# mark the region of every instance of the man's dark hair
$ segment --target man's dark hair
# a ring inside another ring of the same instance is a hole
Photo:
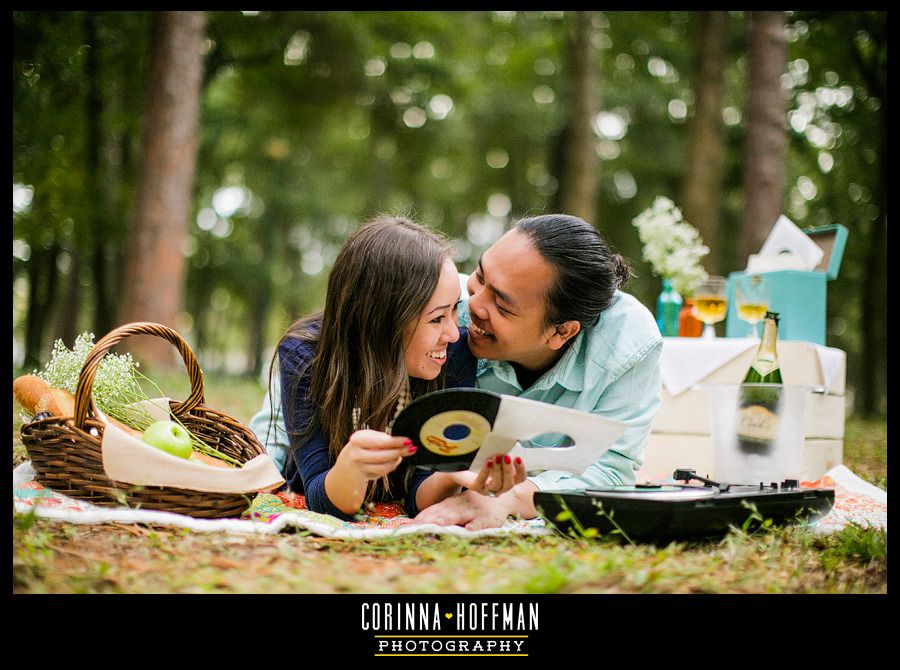
[[[570,320],[576,320],[585,328],[595,326],[601,313],[612,303],[615,291],[631,277],[630,269],[624,258],[612,250],[597,230],[583,219],[571,215],[549,214],[525,218],[516,222],[514,229],[528,235],[536,249],[554,269],[555,281],[547,295],[546,326],[556,326]]]

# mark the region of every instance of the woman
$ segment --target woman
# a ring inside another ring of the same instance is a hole
[[[475,386],[475,362],[466,345],[467,331],[457,328],[457,306],[460,299],[459,279],[447,242],[428,229],[404,218],[380,216],[351,234],[339,253],[329,278],[324,311],[294,323],[279,343],[278,355],[282,410],[292,449],[284,475],[293,491],[304,491],[308,509],[351,519],[365,503],[404,498],[407,514],[414,517],[418,511],[466,488],[484,493],[498,493],[525,479],[522,463],[491,462],[478,473],[428,473],[403,462],[416,450],[408,436],[390,436],[390,428],[398,412],[416,396],[447,386]]]

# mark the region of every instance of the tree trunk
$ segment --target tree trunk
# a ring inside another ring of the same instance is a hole
[[[560,203],[564,212],[581,218],[593,224],[596,218],[599,159],[595,150],[596,138],[593,131],[593,121],[599,110],[599,60],[597,51],[592,42],[592,12],[579,11],[576,15],[575,36],[572,55],[573,79],[573,90],[571,104],[571,114],[565,139],[562,173],[560,181]]]
[[[95,12],[85,12],[85,41],[90,46],[85,61],[85,71],[87,87],[86,106],[85,192],[89,202],[93,203],[90,214],[91,244],[84,261],[90,265],[92,280],[92,296],[94,305],[93,330],[98,340],[114,327],[109,295],[107,270],[110,229],[108,223],[109,203],[105,200],[101,186],[102,180],[101,167],[105,162],[102,157],[103,147],[102,119],[103,105],[101,94],[101,74],[99,70],[99,55],[100,45],[97,32],[97,18]]]
[[[123,185],[131,183],[137,185],[138,165],[140,150],[133,150],[135,131],[125,131],[114,136],[110,150],[120,152],[121,158],[117,170],[112,171],[104,185],[105,200],[111,213],[111,221],[118,222],[107,241],[104,249],[100,249],[94,260],[95,266],[100,265],[101,276],[105,286],[101,295],[107,300],[108,310],[107,316],[110,326],[120,325],[123,311],[122,293],[118,286],[122,280],[116,269],[125,267],[127,257],[125,247],[128,231],[126,226],[122,226],[121,222],[128,221],[128,212],[131,208],[130,196],[126,194]]]
[[[863,417],[872,418],[882,415],[886,401],[887,374],[886,369],[888,328],[889,324],[887,284],[887,188],[885,181],[889,166],[887,135],[889,120],[885,87],[881,85],[881,77],[887,77],[877,67],[864,69],[868,86],[881,100],[879,137],[881,138],[878,154],[878,171],[872,187],[873,201],[879,209],[878,217],[871,222],[868,238],[866,270],[863,274],[861,295],[862,331],[862,368],[871,373],[863,375],[860,406],[857,412]],[[864,65],[862,57],[856,49],[857,59]]]
[[[725,90],[724,68],[726,63],[729,15],[723,11],[697,12],[695,24],[695,58],[693,90],[695,103],[693,115],[689,121],[682,200],[682,210],[687,221],[697,228],[710,252],[704,259],[704,265],[709,274],[721,274],[721,213],[725,139],[722,112]]]
[[[182,247],[188,231],[198,140],[200,86],[202,78],[206,12],[174,11],[154,14],[154,31],[151,50],[148,92],[145,106],[140,173],[128,243],[122,305],[122,321],[154,321],[173,327],[182,304],[186,267]],[[176,361],[176,351],[170,344],[158,338],[140,338],[130,350],[139,358],[154,366],[171,367]]]
[[[23,368],[29,370],[42,367],[43,353],[42,348],[49,317],[55,298],[58,282],[57,257],[59,253],[59,244],[54,241],[50,248],[36,247],[27,266],[29,291],[24,350]]]
[[[263,356],[266,340],[266,329],[269,316],[271,311],[273,290],[271,273],[261,273],[254,280],[257,299],[253,303],[250,310],[247,375],[255,379],[259,378],[265,363]],[[263,226],[261,233],[261,249],[263,258],[272,259],[276,258],[276,246],[278,242],[274,237],[288,226],[279,225],[283,215],[276,211],[272,217],[271,224]]]
[[[872,189],[872,201],[879,209],[878,217],[871,221],[867,237],[866,270],[862,275],[861,305],[862,321],[862,369],[867,372],[862,375],[859,404],[856,413],[869,419],[882,415],[886,409],[887,368],[885,364],[887,356],[889,319],[887,285],[887,191],[886,178],[889,167],[888,148],[886,136],[889,123],[886,74],[887,70],[887,34],[868,23],[867,14],[861,14],[862,25],[851,30],[855,35],[861,26],[875,44],[864,51],[851,39],[847,39],[853,59],[869,92],[881,101],[877,134],[879,138],[877,172],[873,172]]]
[[[887,200],[883,183],[880,179],[873,191],[880,213],[871,223],[867,253],[867,271],[863,274],[861,298],[863,319],[861,325],[863,340],[862,354],[864,370],[870,371],[863,379],[860,405],[858,412],[863,417],[872,418],[882,414],[881,404],[886,392],[886,374],[885,365],[887,354],[886,334],[888,330],[886,283],[887,241]],[[882,175],[887,175],[887,141],[882,139],[879,163]],[[881,136],[886,138],[887,120],[885,103],[883,109],[884,129]]]
[[[250,322],[248,326],[249,330],[247,375],[254,379],[259,378],[265,362],[263,356],[265,344],[266,328],[271,306],[271,287],[267,287],[258,297],[250,310]]]
[[[782,89],[781,78],[786,66],[787,47],[785,31],[785,13],[781,11],[753,11],[749,13],[747,96],[746,103],[746,132],[744,142],[743,171],[743,188],[744,198],[738,248],[738,259],[745,259],[751,254],[758,252],[783,209],[785,186],[785,163],[787,143],[786,122],[786,98]]]
[[[64,298],[58,309],[56,332],[55,337],[61,338],[70,347],[80,332],[79,325],[79,318],[81,298],[81,285],[80,278],[82,262],[80,253],[76,250],[71,250],[69,254],[71,259],[68,273],[65,277]],[[106,333],[97,333],[97,339]]]

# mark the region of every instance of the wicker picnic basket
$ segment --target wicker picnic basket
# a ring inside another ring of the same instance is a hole
[[[233,417],[205,406],[202,372],[194,354],[177,332],[163,325],[149,322],[135,322],[118,327],[99,340],[89,354],[81,370],[75,397],[75,417],[51,417],[22,425],[21,435],[39,483],[66,495],[104,506],[126,505],[136,508],[168,511],[200,518],[237,517],[250,506],[248,494],[215,493],[159,486],[139,486],[113,481],[104,473],[101,442],[105,425],[97,416],[97,410],[92,397],[92,387],[99,364],[106,353],[124,338],[134,335],[157,336],[172,343],[181,354],[190,378],[191,390],[189,397],[183,402],[170,401],[170,410],[189,431],[214,449],[244,463],[266,452],[250,430]]]

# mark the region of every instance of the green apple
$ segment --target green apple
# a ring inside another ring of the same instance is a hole
[[[178,457],[189,459],[192,453],[192,441],[190,435],[185,428],[175,421],[163,420],[152,424],[144,431],[143,441],[148,444]]]

